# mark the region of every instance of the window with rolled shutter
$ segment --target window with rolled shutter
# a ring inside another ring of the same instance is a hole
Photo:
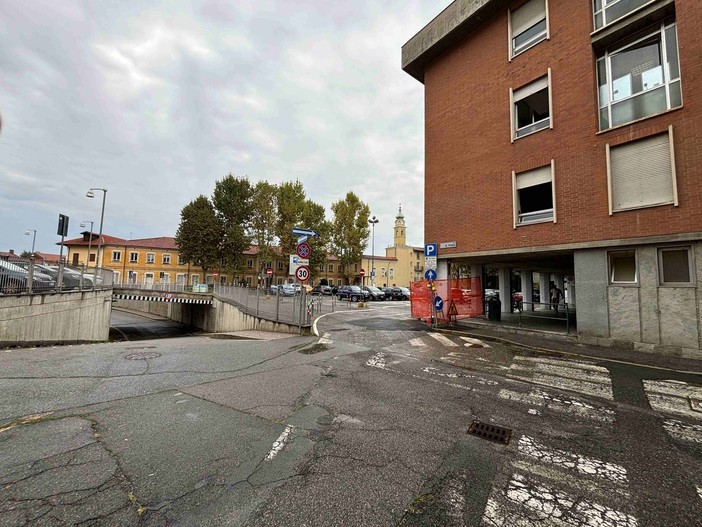
[[[612,147],[608,146],[611,212],[677,203],[674,168],[671,145],[672,128],[668,133],[658,135]]]
[[[525,50],[539,42],[547,38],[547,33],[546,0],[531,0],[514,11],[510,13],[511,35],[511,48],[513,56]]]

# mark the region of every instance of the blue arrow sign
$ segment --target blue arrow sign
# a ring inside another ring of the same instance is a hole
[[[444,303],[442,298],[438,296],[436,296],[434,300],[434,306],[436,311],[442,311],[443,309]]]
[[[433,269],[427,269],[427,271],[425,273],[425,279],[430,281],[434,281],[436,279],[437,275],[436,271]]]
[[[317,237],[317,231],[310,229],[309,229],[297,228],[297,227],[292,229],[292,234],[295,235],[300,236]]]

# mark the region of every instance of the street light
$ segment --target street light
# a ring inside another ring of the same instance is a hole
[[[26,229],[25,235],[30,235],[30,233],[33,233],[33,239],[32,244],[31,255],[34,256],[35,244],[36,236],[36,232],[38,232],[34,229],[28,229],[27,231]]]
[[[372,226],[372,244],[371,267],[371,285],[374,286],[375,271],[374,264],[374,230],[375,226],[379,221],[374,214],[368,221]]]
[[[102,235],[104,215],[106,194],[108,189],[100,188],[90,188],[88,192],[86,193],[86,197],[90,198],[94,198],[94,191],[98,190],[103,192],[102,208],[101,215],[99,231],[98,247],[97,252],[96,259],[96,263],[94,277],[94,285],[97,285],[97,276],[98,268],[99,264],[100,252],[102,245]]]
[[[92,239],[93,229],[94,222],[90,220],[83,220],[80,224],[80,228],[84,228],[88,222],[91,226],[90,228],[89,245],[88,249],[87,258],[86,262],[84,266],[86,269],[89,264],[89,258],[90,256]],[[97,256],[96,259],[97,261]]]

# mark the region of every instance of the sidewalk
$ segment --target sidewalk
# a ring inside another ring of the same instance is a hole
[[[468,336],[488,341],[498,342],[508,345],[514,345],[545,353],[555,353],[596,360],[605,360],[648,367],[702,375],[702,360],[655,354],[642,351],[630,350],[619,348],[598,346],[579,343],[576,337],[562,334],[529,330],[522,330],[512,327],[491,327],[480,321],[464,320],[457,322],[456,326],[439,328],[438,332],[451,334]]]

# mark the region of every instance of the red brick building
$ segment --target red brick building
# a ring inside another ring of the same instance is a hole
[[[545,303],[550,282],[567,291],[568,304],[576,313],[579,338],[600,344],[627,342],[637,349],[701,356],[702,326],[698,307],[702,292],[697,276],[702,277],[702,99],[696,90],[702,82],[702,3],[682,0],[604,0],[582,1],[550,0],[456,0],[402,47],[402,69],[424,84],[426,125],[425,242],[455,242],[455,247],[440,250],[438,272],[445,277],[458,263],[489,285],[493,280],[503,300],[516,288],[531,302],[537,289]],[[510,302],[503,302],[503,311],[511,309]],[[497,279],[485,275],[488,268]]]

